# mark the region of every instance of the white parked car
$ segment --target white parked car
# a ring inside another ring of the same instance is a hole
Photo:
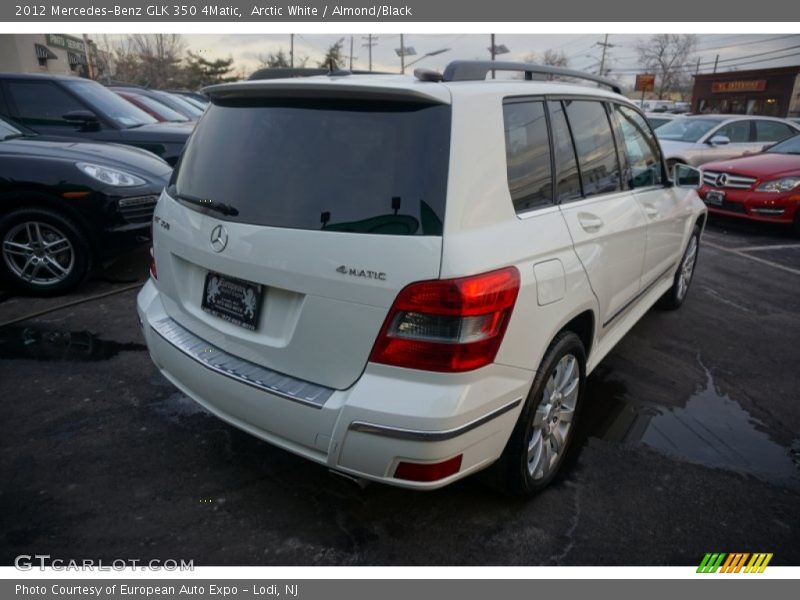
[[[711,115],[689,116],[674,120],[657,128],[657,135],[669,167],[677,163],[699,166],[707,162],[724,160],[762,152],[764,147],[800,133],[800,126],[784,119],[769,117],[746,115]]]
[[[218,417],[266,441],[351,476],[420,490],[440,487],[492,465],[510,489],[526,495],[544,487],[556,474],[570,445],[587,375],[656,301],[673,308],[681,306],[691,281],[707,209],[698,198],[699,171],[682,165],[670,182],[655,138],[642,113],[616,91],[544,80],[484,80],[489,69],[525,71],[527,79],[555,73],[616,86],[609,81],[570,71],[516,63],[456,61],[441,74],[421,70],[413,77],[341,75],[232,83],[206,89],[212,104],[198,125],[155,211],[152,277],[138,296],[138,312],[153,361],[172,383]]]

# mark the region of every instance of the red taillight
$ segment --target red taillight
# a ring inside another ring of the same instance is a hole
[[[158,279],[157,275],[157,271],[154,253],[154,247],[151,245],[149,249],[150,257],[149,271],[153,279]],[[154,219],[150,225],[150,230],[151,244],[154,243]]]
[[[463,455],[459,455],[445,461],[436,463],[422,463],[400,462],[395,471],[394,477],[397,479],[422,482],[430,482],[443,479],[458,472],[461,466]]]
[[[154,279],[158,280],[157,269],[154,254],[154,250],[152,246],[150,249],[150,261],[149,270],[150,274]]]
[[[511,267],[479,275],[455,279],[426,281],[410,284],[399,293],[387,317],[370,356],[372,362],[417,369],[444,372],[459,372],[472,370],[493,362],[502,340],[518,294],[520,282],[519,273],[516,268]]]

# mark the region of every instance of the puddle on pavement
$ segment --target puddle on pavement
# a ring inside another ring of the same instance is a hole
[[[202,406],[182,393],[176,392],[157,404],[154,409],[159,415],[173,422],[178,422],[187,417],[191,417],[195,415],[199,415],[212,416]]]
[[[12,326],[0,329],[0,359],[29,359],[47,361],[84,361],[89,362],[107,360],[124,351],[144,351],[145,345],[138,343],[122,343],[101,339],[86,331],[78,332],[60,331],[28,326]]]
[[[576,432],[580,438],[594,437],[617,443],[641,443],[673,458],[687,462],[749,474],[778,485],[800,488],[800,439],[789,449],[782,447],[761,430],[763,424],[753,417],[736,402],[718,390],[708,369],[703,366],[706,376],[705,387],[689,398],[684,407],[669,407],[637,401],[626,397],[625,387],[622,383],[606,380],[599,374],[589,378],[587,399],[581,419],[582,431]]]

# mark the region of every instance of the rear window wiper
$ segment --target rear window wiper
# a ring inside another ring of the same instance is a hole
[[[239,214],[239,210],[229,204],[222,202],[209,199],[205,199],[193,196],[177,193],[172,193],[171,196],[178,200],[197,206],[209,209],[220,213],[227,216],[235,216]]]

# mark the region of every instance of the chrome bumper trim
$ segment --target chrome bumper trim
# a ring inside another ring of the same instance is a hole
[[[502,415],[512,410],[522,403],[522,399],[520,398],[460,427],[447,430],[432,431],[398,428],[359,421],[353,421],[348,428],[353,431],[386,437],[397,439],[430,442],[444,441],[457,437],[477,428]]]
[[[198,337],[184,328],[169,317],[150,324],[153,331],[175,348],[204,367],[244,384],[274,395],[318,409],[322,407],[335,390],[286,375],[263,367],[243,359],[233,356]]]

